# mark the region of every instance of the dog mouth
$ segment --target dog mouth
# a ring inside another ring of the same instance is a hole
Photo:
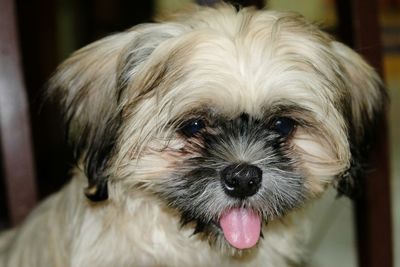
[[[251,209],[241,207],[239,208],[233,208],[229,209],[222,214],[219,220],[219,225],[222,231],[227,242],[233,247],[239,249],[248,249],[253,247],[257,244],[259,240],[262,235],[261,229],[262,219],[260,215]]]

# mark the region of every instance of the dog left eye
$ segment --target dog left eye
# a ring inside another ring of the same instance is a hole
[[[197,134],[206,127],[205,122],[201,119],[192,119],[194,120],[190,120],[184,123],[180,129],[180,130],[184,135],[188,137],[192,137]]]
[[[296,125],[295,121],[292,119],[285,117],[280,117],[276,119],[275,119],[273,123],[272,128],[282,136],[285,137],[290,135],[293,131]]]

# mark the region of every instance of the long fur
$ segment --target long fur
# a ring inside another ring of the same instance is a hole
[[[372,68],[357,54],[296,14],[248,9],[236,10],[227,4],[215,8],[199,8],[194,12],[163,23],[144,24],[100,40],[76,52],[60,66],[51,81],[48,95],[61,103],[69,142],[74,149],[77,165],[70,183],[39,206],[21,226],[6,233],[0,239],[0,266],[74,266],[266,266],[283,267],[306,261],[307,222],[300,211],[332,185],[344,193],[351,194],[351,187],[361,174],[372,126],[384,107],[385,95],[379,78]],[[242,250],[231,247],[225,240],[217,222],[223,212],[234,207],[251,208],[263,218],[262,237],[254,248]],[[245,199],[236,199],[225,194],[220,181],[221,171],[228,166],[245,162],[255,165],[262,171],[263,179],[258,193]],[[288,134],[280,133],[274,125],[279,118],[289,118],[296,126]],[[187,124],[195,119],[206,125],[193,135],[185,136]]]

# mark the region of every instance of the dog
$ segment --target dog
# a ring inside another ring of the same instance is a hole
[[[48,97],[59,102],[65,120],[68,141],[74,150],[76,165],[72,172],[72,180],[61,190],[40,204],[22,225],[3,234],[0,240],[0,264],[7,267],[28,266],[32,267],[149,266],[291,266],[306,262],[307,220],[302,214],[309,204],[315,201],[330,187],[336,188],[340,194],[352,195],[357,180],[362,176],[375,123],[384,111],[386,96],[381,80],[373,69],[354,51],[337,41],[297,14],[244,8],[238,9],[226,4],[215,7],[202,7],[164,22],[143,24],[100,40],[77,51],[59,67],[49,83]]]

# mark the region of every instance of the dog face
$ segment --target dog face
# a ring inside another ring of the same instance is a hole
[[[354,52],[335,41],[299,16],[291,14],[247,9],[237,11],[229,6],[221,6],[215,9],[206,8],[171,22],[141,25],[126,32],[111,36],[86,47],[77,52],[61,66],[51,81],[50,94],[60,97],[66,120],[69,139],[74,147],[77,160],[85,169],[89,185],[85,192],[92,201],[110,200],[119,203],[135,197],[137,191],[145,192],[155,201],[179,214],[183,225],[187,225],[214,245],[238,251],[256,246],[261,235],[261,225],[278,219],[316,197],[332,184],[345,193],[350,193],[351,185],[358,176],[368,142],[369,129],[383,106],[385,96],[376,73]]]

